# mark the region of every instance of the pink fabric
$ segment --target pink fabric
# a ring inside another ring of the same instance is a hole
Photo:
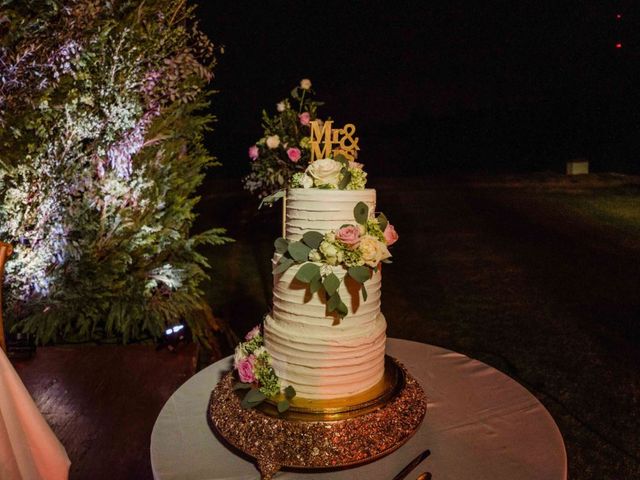
[[[58,440],[39,411],[27,390],[3,351],[0,349],[0,480],[68,480],[70,461],[64,448]]]

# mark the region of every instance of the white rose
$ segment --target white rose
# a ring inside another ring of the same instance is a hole
[[[330,243],[334,243],[336,240],[336,236],[334,231],[329,231],[324,235],[324,239],[328,242]]]
[[[340,173],[342,168],[342,164],[332,159],[322,159],[312,162],[307,168],[306,173],[312,177],[316,186],[329,185],[337,186],[340,179]]]
[[[312,84],[311,83],[310,79],[304,78],[306,79],[302,79],[300,83],[300,88],[306,90],[310,89]]]
[[[278,135],[271,135],[273,136],[268,136],[266,140],[266,144],[269,149],[274,149],[278,147],[280,143],[280,139]]]
[[[284,100],[282,101],[277,103],[277,110],[278,112],[282,112],[286,110],[286,104]]]
[[[359,248],[362,254],[362,257],[366,265],[372,267],[376,267],[379,262],[392,256],[391,255],[385,244],[381,242],[376,238],[370,235],[365,235],[360,238]]]
[[[337,257],[338,253],[338,250],[336,246],[326,241],[324,241],[320,244],[319,248],[320,252],[326,256],[324,257]]]
[[[303,188],[312,188],[314,184],[313,178],[306,174],[305,173],[302,177],[302,179],[301,183]]]

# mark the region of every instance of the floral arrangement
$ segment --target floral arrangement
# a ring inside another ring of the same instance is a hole
[[[237,345],[234,356],[234,368],[240,381],[234,385],[234,389],[247,391],[241,403],[244,408],[253,408],[267,399],[273,399],[285,396],[277,402],[278,411],[282,413],[289,408],[291,399],[297,394],[292,386],[287,386],[282,392],[280,381],[271,365],[271,357],[265,348],[260,326],[258,325],[245,335],[245,341]]]
[[[335,313],[341,318],[347,315],[348,310],[339,293],[339,287],[342,281],[333,271],[331,267],[342,265],[347,271],[347,276],[358,283],[365,302],[368,296],[364,282],[370,279],[373,272],[380,268],[380,263],[389,263],[391,255],[388,248],[399,239],[397,232],[382,213],[370,218],[369,207],[360,201],[354,208],[354,215],[357,225],[350,224],[341,226],[338,230],[328,232],[324,235],[317,231],[306,232],[301,241],[289,241],[281,237],[275,240],[275,251],[281,255],[274,269],[274,274],[281,274],[295,264],[303,264],[294,277],[308,286],[312,295],[321,290],[327,294],[327,313]]]
[[[362,164],[354,161],[348,162],[343,155],[337,155],[335,159],[320,159],[310,163],[304,172],[295,173],[292,177],[289,186],[291,188],[311,188],[351,190],[361,190],[365,188],[367,176]]]
[[[15,252],[6,265],[6,319],[11,329],[33,334],[39,342],[105,340],[126,341],[163,335],[166,325],[186,322],[196,338],[205,340],[214,321],[199,285],[208,278],[206,258],[198,251],[199,245],[227,243],[223,228],[190,234],[195,217],[196,191],[208,167],[217,164],[204,147],[203,139],[213,119],[202,112],[207,108],[217,49],[198,28],[193,9],[182,0],[113,1],[107,0],[5,0],[0,17],[3,33],[0,48],[0,231],[0,239],[14,244]]]
[[[306,188],[315,187],[320,188],[363,189],[366,182],[366,174],[362,169],[362,165],[355,162],[345,163],[344,159],[323,159],[310,162],[311,156],[310,136],[311,130],[310,123],[315,120],[323,122],[317,115],[318,108],[325,103],[313,99],[314,92],[310,79],[302,79],[299,86],[292,89],[289,99],[284,99],[276,104],[276,113],[271,117],[266,110],[262,110],[262,126],[264,130],[263,136],[247,150],[251,163],[251,173],[244,178],[244,185],[246,189],[264,199],[287,187],[298,188]],[[271,200],[278,199],[280,195]]]

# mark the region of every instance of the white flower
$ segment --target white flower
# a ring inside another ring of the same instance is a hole
[[[237,367],[238,364],[247,357],[246,352],[245,354],[244,350],[241,345],[238,345],[235,350],[234,355],[234,367],[238,368]]]
[[[306,90],[310,89],[312,84],[311,83],[310,79],[304,78],[306,79],[302,79],[300,83],[300,88]]]
[[[329,265],[323,264],[320,268],[320,272],[322,277],[325,277],[330,274],[333,273],[332,269]]]
[[[268,136],[266,139],[266,144],[269,149],[274,149],[278,147],[280,143],[280,139],[278,135],[271,135],[273,136]]]
[[[256,358],[260,358],[261,355],[266,354],[267,354],[267,351],[264,346],[262,346],[254,350],[253,354]]]
[[[385,244],[374,237],[370,235],[365,235],[361,237],[359,247],[365,264],[371,267],[376,267],[379,262],[392,256],[391,255]]]
[[[312,249],[309,253],[308,257],[309,261],[316,262],[320,262],[321,260],[321,256],[317,249]]]
[[[276,107],[278,112],[282,112],[286,110],[287,107],[286,102],[285,100],[282,101],[277,103]]]
[[[320,244],[319,248],[320,252],[326,256],[324,257],[337,257],[338,253],[338,250],[336,246],[326,241],[324,241]]]
[[[316,186],[329,185],[337,186],[340,179],[340,173],[342,168],[342,164],[332,159],[320,159],[311,163],[307,168],[306,173],[312,177]]]
[[[305,173],[302,177],[302,179],[301,183],[303,188],[312,188],[314,184],[313,178],[310,176],[306,174]]]
[[[330,243],[334,243],[336,240],[336,236],[334,231],[329,231],[324,235],[324,239],[328,242]]]

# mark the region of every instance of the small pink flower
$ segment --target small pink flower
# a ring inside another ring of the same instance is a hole
[[[340,228],[336,233],[336,239],[353,249],[359,243],[360,239],[360,232],[357,226],[350,225]]]
[[[258,145],[252,145],[248,150],[248,154],[250,158],[254,161],[259,157],[259,150],[257,146]]]
[[[310,118],[310,113],[308,112],[304,112],[301,114],[299,114],[299,120],[301,124],[305,126],[309,125],[311,119]]]
[[[260,333],[260,325],[257,325],[254,327],[246,334],[245,339],[246,341],[250,341],[251,340],[257,335]]]
[[[292,162],[297,163],[300,159],[301,155],[301,151],[297,148],[296,147],[292,147],[292,148],[287,149],[287,153],[288,157]]]
[[[256,381],[256,378],[254,372],[254,365],[256,359],[254,355],[250,355],[239,362],[237,366],[237,369],[240,381],[247,383],[252,383]]]
[[[394,227],[394,226],[389,223],[388,223],[383,233],[386,243],[387,246],[390,246],[398,240],[399,236],[396,231]]]

